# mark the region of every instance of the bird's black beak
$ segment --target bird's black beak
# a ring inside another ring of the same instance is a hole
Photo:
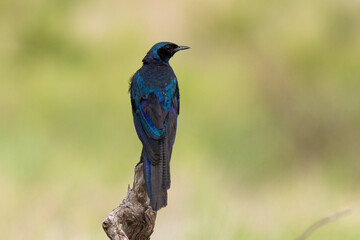
[[[177,52],[181,50],[189,49],[191,47],[185,46],[179,46],[173,50],[176,52]]]

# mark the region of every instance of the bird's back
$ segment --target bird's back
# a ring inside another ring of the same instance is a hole
[[[169,84],[170,84],[172,80],[176,79],[175,73],[169,64],[157,63],[152,63],[148,64],[145,64],[140,68],[138,72],[144,81],[148,88],[155,90],[164,90],[165,86]]]

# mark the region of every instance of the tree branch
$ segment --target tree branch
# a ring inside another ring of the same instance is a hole
[[[156,218],[156,211],[153,211],[150,205],[150,201],[147,193],[146,182],[144,178],[143,164],[141,161],[135,168],[134,180],[132,190],[129,185],[127,194],[125,198],[118,207],[108,214],[106,218],[102,224],[103,228],[107,235],[112,240],[148,240],[153,232]]]

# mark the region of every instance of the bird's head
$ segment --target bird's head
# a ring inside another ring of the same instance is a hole
[[[152,47],[144,58],[143,61],[144,63],[148,63],[155,60],[156,61],[163,61],[167,63],[173,55],[177,52],[181,50],[189,49],[191,47],[183,46],[179,46],[176,44],[169,42],[159,42]]]

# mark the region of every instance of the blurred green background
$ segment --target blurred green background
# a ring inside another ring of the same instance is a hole
[[[127,81],[141,65],[142,59],[153,44],[160,41],[170,41],[193,48],[175,55],[171,62],[179,80],[181,103],[177,137],[172,158],[172,187],[169,192],[169,206],[159,212],[153,239],[266,239],[281,240],[297,238],[313,221],[350,206],[352,214],[318,230],[308,239],[360,239],[360,27],[359,0],[317,0],[292,1],[260,0],[140,1],[99,0],[81,1],[40,0],[18,1],[3,0],[0,5],[0,239],[108,239],[100,226],[106,215],[122,201],[133,178],[133,170],[140,157],[141,147],[133,126]]]

